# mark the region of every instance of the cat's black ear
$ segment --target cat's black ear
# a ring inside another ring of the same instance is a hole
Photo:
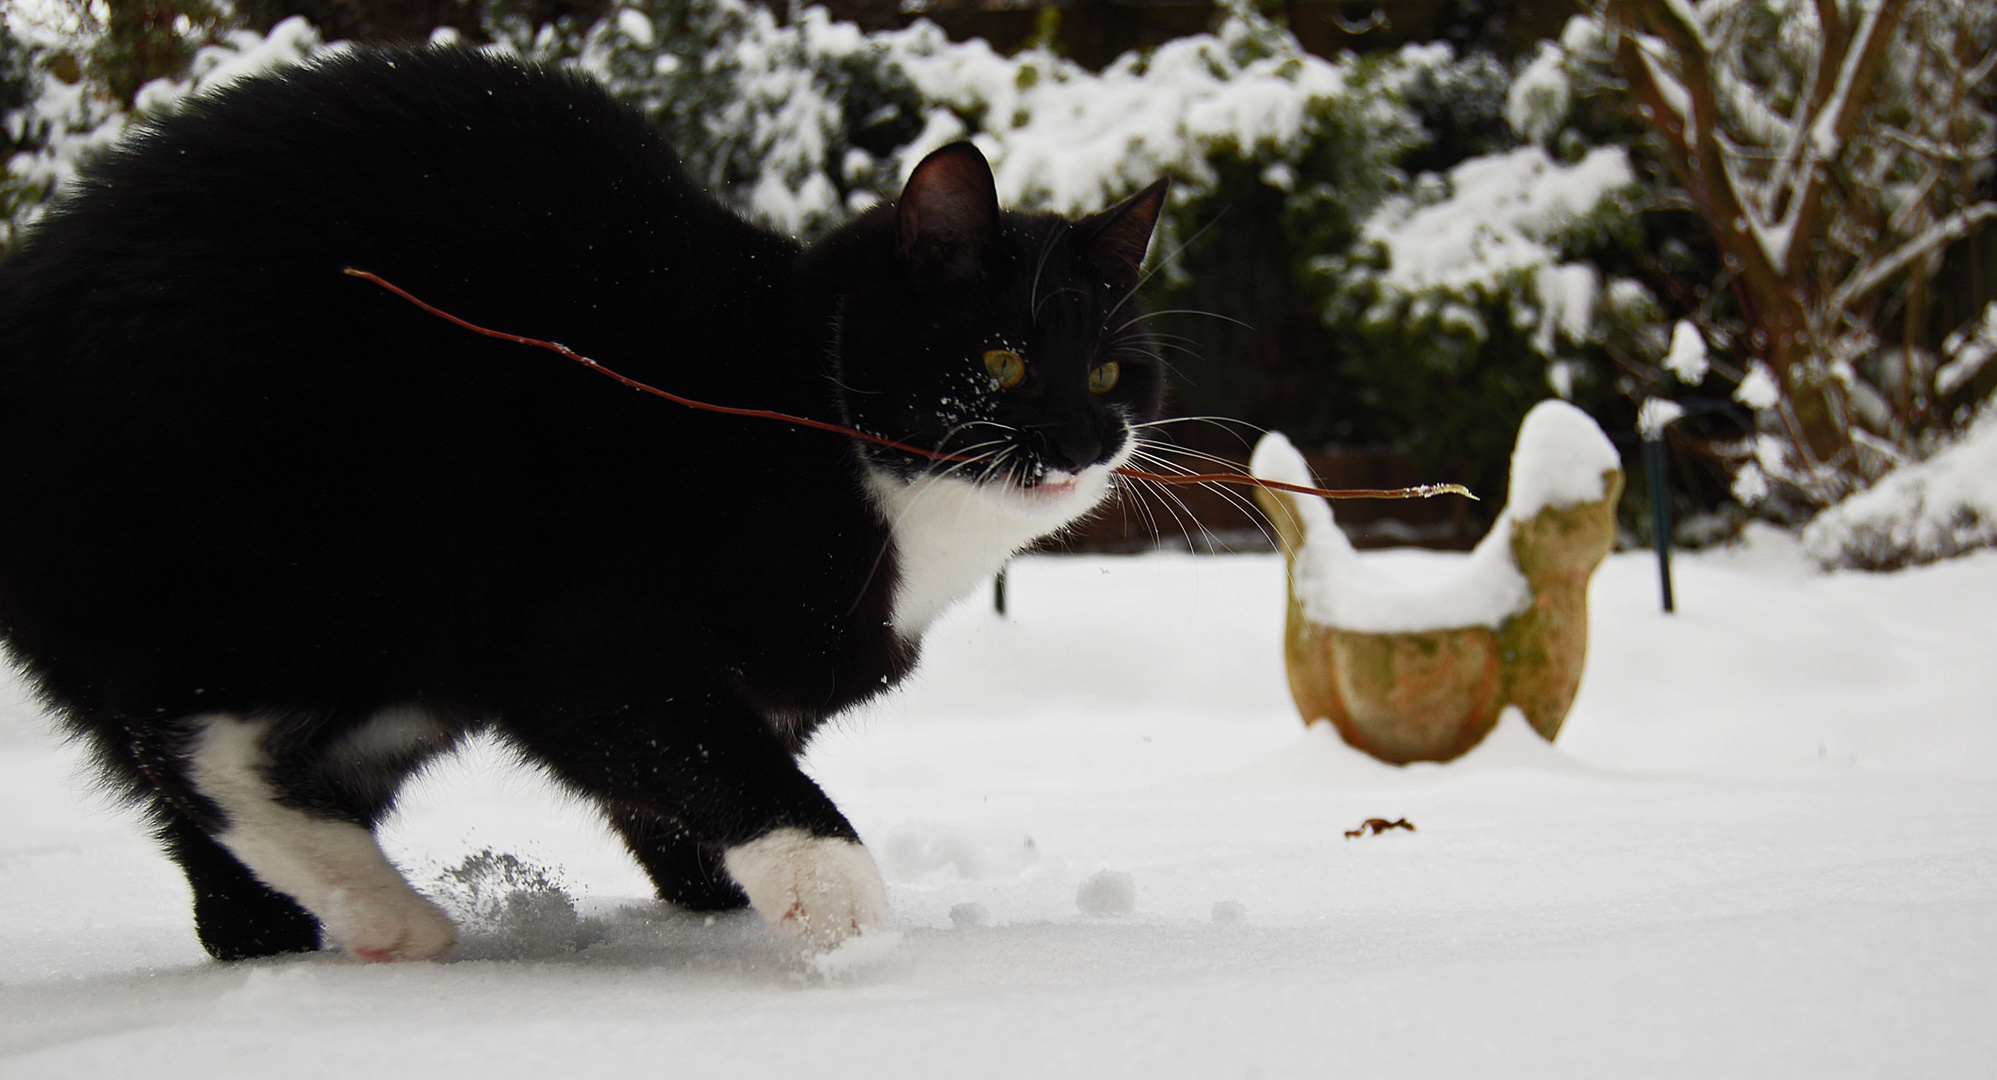
[[[1138,282],[1142,263],[1169,188],[1169,179],[1161,178],[1138,193],[1103,211],[1077,222],[1076,229],[1092,264],[1117,284],[1130,288]]]
[[[999,211],[993,175],[984,155],[969,141],[956,142],[932,152],[917,165],[904,188],[896,209],[896,233],[899,253],[919,272],[943,274],[958,281],[974,276],[985,249],[997,239]]]

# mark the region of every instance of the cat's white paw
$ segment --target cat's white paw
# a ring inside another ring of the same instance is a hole
[[[785,827],[725,851],[723,862],[728,873],[747,895],[753,908],[775,928],[809,945],[828,949],[864,931],[884,926],[888,914],[884,884],[870,853],[859,842],[814,836],[800,829]]]
[[[398,882],[399,888],[369,889],[336,889],[328,898],[321,918],[327,934],[342,950],[357,958],[374,963],[437,959],[454,947],[457,929],[447,914],[436,904]]]

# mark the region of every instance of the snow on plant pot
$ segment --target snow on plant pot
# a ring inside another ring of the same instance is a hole
[[[1258,489],[1254,494],[1275,526],[1288,568],[1289,594],[1284,653],[1293,697],[1307,724],[1328,719],[1348,743],[1385,761],[1450,760],[1482,741],[1507,705],[1516,705],[1543,738],[1555,739],[1576,694],[1584,665],[1587,635],[1586,589],[1590,576],[1614,543],[1614,508],[1624,481],[1615,449],[1585,412],[1551,399],[1534,407],[1523,420],[1512,459],[1509,502],[1489,533],[1455,570],[1441,574],[1390,573],[1375,556],[1362,560],[1335,524],[1329,504],[1320,498]],[[1272,432],[1259,442],[1250,464],[1256,477],[1315,486],[1305,461],[1284,436]]]

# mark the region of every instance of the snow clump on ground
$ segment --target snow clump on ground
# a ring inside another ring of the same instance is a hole
[[[1129,914],[1135,910],[1136,885],[1134,877],[1128,873],[1111,870],[1102,870],[1084,880],[1077,889],[1076,906],[1079,911],[1091,915],[1116,915]]]

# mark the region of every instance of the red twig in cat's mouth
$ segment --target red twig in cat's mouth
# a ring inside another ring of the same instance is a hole
[[[426,312],[480,335],[549,350],[626,386],[690,408],[729,415],[767,419],[841,434],[934,460],[962,462],[974,459],[906,444],[849,427],[775,411],[716,405],[687,398],[630,378],[559,343],[482,327],[430,304],[372,272],[348,266],[343,273],[380,286]],[[1124,476],[1168,485],[1223,483],[1258,487],[1335,499],[1411,499],[1452,493],[1477,498],[1461,484],[1431,484],[1395,489],[1323,489],[1233,473],[1167,475],[1120,467],[1113,471]]]

